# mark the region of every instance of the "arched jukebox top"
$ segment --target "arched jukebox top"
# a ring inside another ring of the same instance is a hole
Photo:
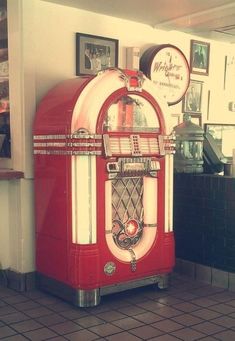
[[[69,153],[73,154],[100,154],[102,145],[96,142],[104,135],[104,145],[106,156],[117,154],[135,155],[156,154],[164,155],[166,151],[172,150],[172,145],[167,136],[170,132],[169,117],[165,120],[163,114],[167,112],[167,107],[158,96],[157,91],[153,83],[139,71],[122,70],[110,68],[100,73],[96,76],[84,76],[64,81],[51,90],[41,102],[37,112],[34,124],[34,144],[35,154]],[[47,143],[42,146],[41,141],[52,140]],[[116,139],[122,135],[121,141]],[[155,138],[149,138],[154,134]],[[81,141],[80,146],[77,140]],[[156,132],[159,136],[157,140]],[[66,146],[62,144],[66,141]]]

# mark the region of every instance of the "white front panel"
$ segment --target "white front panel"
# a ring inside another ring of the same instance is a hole
[[[72,159],[72,242],[78,244],[87,244],[96,243],[96,156],[87,156],[83,155],[81,156],[73,156]]]
[[[170,155],[166,155],[165,160],[165,232],[169,232],[173,231],[173,156],[172,154]]]

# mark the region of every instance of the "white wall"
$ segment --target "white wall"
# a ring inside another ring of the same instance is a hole
[[[53,4],[39,0],[9,0],[9,45],[11,120],[13,151],[12,165],[15,169],[24,171],[26,180],[21,180],[16,183],[4,181],[0,183],[0,213],[5,213],[4,218],[1,222],[0,239],[0,261],[4,268],[10,267],[17,271],[23,272],[32,271],[34,267],[34,235],[33,212],[33,186],[32,125],[36,106],[49,89],[62,80],[75,77],[75,33],[78,32],[119,39],[119,67],[124,68],[126,64],[126,47],[135,46],[140,47],[142,53],[149,47],[157,44],[170,43],[175,45],[181,49],[189,61],[190,49],[190,39],[204,40],[197,37],[174,31],[161,31],[145,25],[89,12]],[[209,76],[191,75],[192,79],[203,81],[202,115],[203,121],[235,123],[235,113],[228,112],[228,101],[233,100],[233,81],[230,73],[228,77],[228,84],[226,92],[223,88],[224,70],[224,59],[226,54],[230,58],[235,55],[235,46],[207,40],[210,44],[210,63]],[[182,104],[180,103],[169,108],[167,115],[182,112]],[[209,117],[207,117],[207,96],[210,89],[211,95]],[[18,207],[14,212],[11,207]]]

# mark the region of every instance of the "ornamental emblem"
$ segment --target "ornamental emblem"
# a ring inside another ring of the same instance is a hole
[[[119,220],[115,220],[113,221],[112,232],[114,241],[117,246],[122,249],[129,249],[137,245],[141,238],[143,233],[143,225],[138,222],[138,221],[134,219],[130,219],[125,223],[123,223]]]
[[[108,276],[112,276],[115,272],[116,271],[116,267],[115,263],[111,262],[107,262],[104,267],[104,273]]]

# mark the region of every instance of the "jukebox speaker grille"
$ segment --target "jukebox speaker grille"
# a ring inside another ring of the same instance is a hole
[[[117,219],[124,223],[130,218],[135,219],[140,222],[143,222],[143,177],[137,177],[135,178],[125,178],[112,180],[112,218],[113,220]]]

